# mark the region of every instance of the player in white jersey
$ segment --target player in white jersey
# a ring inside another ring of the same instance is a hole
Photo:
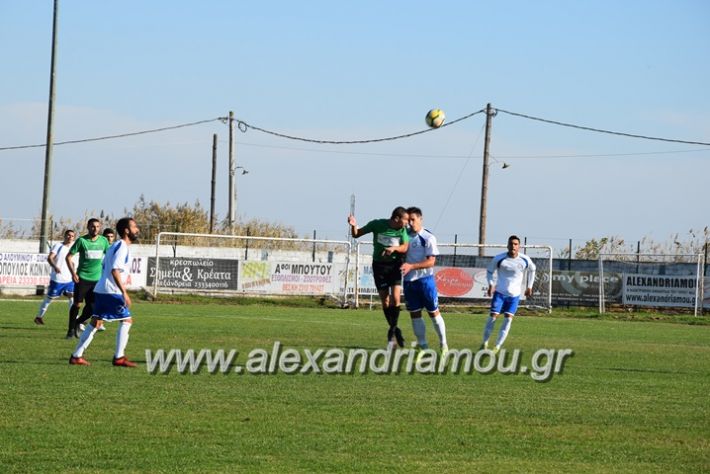
[[[70,271],[66,264],[65,258],[68,253],[75,238],[75,232],[72,230],[65,230],[63,242],[55,244],[51,249],[47,261],[51,268],[50,281],[45,298],[41,304],[37,315],[34,320],[35,324],[44,325],[43,319],[51,301],[63,295],[68,297],[70,307],[73,302],[74,282]]]
[[[420,349],[427,349],[426,326],[422,318],[422,309],[426,308],[438,337],[442,354],[448,350],[445,324],[438,307],[438,294],[435,281],[433,268],[436,262],[436,258],[439,254],[436,237],[422,226],[422,211],[417,207],[409,207],[407,211],[409,218],[409,246],[406,254],[405,263],[401,266],[404,282],[404,291],[407,309],[410,313],[414,333]]]
[[[131,218],[126,217],[119,220],[116,226],[116,231],[119,238],[109,249],[103,263],[102,274],[94,289],[95,296],[91,323],[84,329],[74,352],[69,359],[69,365],[90,365],[83,357],[83,353],[89,346],[97,330],[102,327],[105,321],[118,321],[120,326],[117,333],[116,344],[116,350],[113,360],[113,366],[136,367],[135,363],[128,360],[125,355],[125,348],[127,344],[132,321],[130,309],[131,300],[126,290],[126,282],[130,269],[130,245],[138,239],[139,229],[135,221]]]
[[[504,315],[504,321],[500,329],[493,351],[497,353],[507,337],[514,316],[518,306],[523,286],[523,279],[527,274],[527,283],[525,291],[525,296],[530,298],[535,277],[536,266],[528,256],[519,252],[520,240],[517,236],[513,235],[508,238],[508,251],[495,256],[487,268],[488,296],[493,296],[490,308],[490,314],[485,327],[481,349],[488,349],[488,341],[493,331],[496,319],[502,311]],[[496,274],[498,279],[493,279]]]

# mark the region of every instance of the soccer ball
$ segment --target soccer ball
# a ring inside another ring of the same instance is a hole
[[[425,120],[428,126],[434,128],[438,128],[443,124],[445,120],[445,116],[444,112],[440,109],[432,109],[426,114]]]

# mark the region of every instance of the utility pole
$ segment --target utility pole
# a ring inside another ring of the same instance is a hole
[[[46,143],[45,156],[45,170],[44,174],[40,237],[39,248],[39,252],[42,253],[46,251],[49,230],[48,227],[49,201],[53,144],[53,125],[55,90],[55,73],[58,19],[58,14],[59,0],[54,0],[53,25],[51,57],[50,76],[50,84]]]
[[[234,116],[233,111],[229,111],[229,194],[228,217],[229,231],[234,235],[236,216],[236,186],[235,173],[236,171],[234,153],[233,137],[234,129]]]
[[[214,234],[215,208],[215,202],[216,180],[217,156],[217,151],[218,135],[213,133],[212,158],[211,181],[210,206],[210,211],[209,232]]]
[[[490,139],[490,135],[492,120],[495,114],[492,110],[490,102],[488,103],[486,109],[486,122],[483,159],[482,178],[480,208],[479,235],[479,244],[485,244],[486,240],[487,199],[488,187],[489,153]],[[484,250],[481,246],[479,249],[479,256],[484,256]]]

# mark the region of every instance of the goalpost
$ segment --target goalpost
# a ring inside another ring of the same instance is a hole
[[[160,292],[229,295],[241,294],[258,295],[315,295],[332,296],[345,305],[351,245],[348,241],[296,238],[265,237],[169,232],[160,232],[156,238],[155,257],[149,258],[148,265],[147,285],[156,297]]]
[[[625,253],[626,254],[600,254],[598,259],[599,279],[599,314],[606,313],[608,304],[626,308],[636,307],[655,308],[692,309],[696,317],[702,309],[704,294],[704,254],[686,254],[682,255]]]
[[[446,305],[487,305],[491,302],[487,294],[488,283],[486,277],[486,268],[495,255],[508,249],[506,244],[490,244],[438,243],[439,254],[434,268],[435,276],[440,302]],[[521,306],[546,310],[551,313],[552,305],[552,271],[553,247],[541,245],[528,245],[521,248],[521,252],[529,256],[536,266],[536,276],[533,286],[533,295],[529,298],[521,297]],[[358,242],[355,248],[355,263],[352,291],[355,307],[359,307],[359,300],[361,296],[377,297],[377,292],[372,275],[372,242]],[[528,282],[523,280],[523,290]]]

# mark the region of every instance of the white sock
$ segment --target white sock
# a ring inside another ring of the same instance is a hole
[[[496,347],[501,347],[504,342],[508,334],[510,326],[512,323],[512,317],[505,317],[500,329],[496,342]]]
[[[43,318],[46,312],[48,307],[50,304],[52,300],[49,296],[46,296],[40,307],[38,312],[37,317],[42,318]]]
[[[417,339],[418,344],[420,348],[428,348],[428,344],[426,338],[426,326],[422,318],[421,317],[417,318],[413,318],[411,319],[413,331]]]
[[[132,323],[121,321],[117,332],[116,341],[116,347],[115,358],[117,359],[125,356],[125,350],[129,337],[129,333]]]
[[[84,330],[81,335],[74,352],[72,356],[77,358],[82,357],[84,352],[89,346],[92,341],[95,334],[97,330],[92,324],[87,324]]]
[[[69,307],[71,307],[73,304],[73,297],[69,297],[68,300]]]
[[[439,338],[440,344],[442,347],[447,345],[446,328],[445,323],[443,319],[439,313],[435,317],[431,318],[434,328]]]
[[[487,343],[493,331],[495,323],[495,319],[491,316],[489,316],[486,325],[484,329],[483,339],[483,343]]]

